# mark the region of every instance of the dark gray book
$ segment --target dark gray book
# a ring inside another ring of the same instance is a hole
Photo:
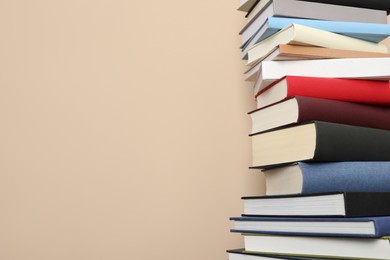
[[[261,0],[258,5],[262,4],[261,8],[240,32],[243,42],[244,43],[250,39],[264,23],[268,17],[274,16],[287,17],[311,19],[327,20],[334,21],[359,22],[364,23],[372,23],[387,24],[387,15],[386,11],[346,6],[318,3],[313,3],[308,1],[286,0]]]
[[[304,1],[332,4],[338,5],[351,6],[365,8],[383,10],[387,10],[385,11],[390,12],[390,1],[386,0],[301,0]]]
[[[275,260],[279,259],[298,260],[328,260],[330,259],[318,258],[303,257],[291,256],[287,256],[263,254],[256,254],[243,251],[246,249],[234,249],[232,250],[227,250],[229,260]]]
[[[284,128],[258,134],[252,135],[252,167],[257,168],[265,168],[298,161],[337,162],[344,161],[390,161],[390,131],[386,130],[326,122],[315,121],[310,123]]]

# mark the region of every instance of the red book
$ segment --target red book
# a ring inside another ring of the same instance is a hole
[[[390,106],[379,106],[360,103],[348,102],[335,100],[296,96],[271,105],[263,108],[257,109],[249,113],[252,120],[252,129],[251,134],[267,131],[271,129],[312,121],[319,121],[366,127],[390,130]]]
[[[258,108],[264,107],[288,98],[296,96],[303,96],[353,102],[390,106],[390,82],[386,81],[365,80],[351,79],[325,78],[296,76],[285,76],[261,91],[256,95],[257,105]]]

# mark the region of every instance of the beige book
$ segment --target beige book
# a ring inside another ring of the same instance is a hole
[[[315,59],[326,59],[349,58],[379,58],[390,57],[390,53],[385,53],[371,52],[361,51],[345,50],[329,48],[318,47],[281,44],[275,51],[270,54],[270,58],[273,60],[292,60]]]
[[[281,30],[272,36],[256,44],[248,50],[248,65],[253,65],[277,49],[279,44],[287,44],[296,45],[313,46],[345,50],[361,51],[383,53],[387,53],[388,51],[387,46],[381,43],[375,43],[362,40],[314,28],[297,24],[293,24]]]

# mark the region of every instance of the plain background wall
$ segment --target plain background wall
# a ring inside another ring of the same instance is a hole
[[[229,233],[229,216],[239,216],[242,210],[241,196],[262,194],[264,188],[261,174],[247,169],[251,160],[249,139],[250,121],[246,113],[255,107],[250,84],[243,82],[244,66],[240,59],[238,32],[244,24],[244,14],[236,11],[239,1],[182,1],[63,0],[3,0],[0,4],[0,211],[0,260],[27,260],[172,259],[176,260],[227,259],[225,250],[242,246],[241,236]]]
[[[0,260],[21,260],[176,259],[227,259],[225,250],[242,246],[241,236],[229,233],[229,217],[241,215],[242,207],[241,196],[262,194],[264,188],[261,174],[247,169],[251,160],[249,139],[250,119],[246,113],[255,107],[250,84],[243,82],[244,63],[240,59],[238,32],[244,24],[244,14],[236,11],[239,1],[188,1],[176,0],[156,1],[92,0],[3,0],[0,4],[0,211]]]

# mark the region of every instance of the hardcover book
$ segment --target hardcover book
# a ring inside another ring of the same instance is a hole
[[[260,70],[262,61],[298,60],[319,59],[329,59],[352,58],[389,58],[390,54],[388,53],[365,52],[357,51],[343,50],[310,46],[291,45],[285,44],[280,44],[275,50],[265,57],[253,65],[244,73],[246,81],[255,81],[258,74]]]
[[[390,2],[386,0],[372,0],[368,1],[364,0],[304,0],[302,1],[307,1],[315,3],[324,3],[338,5],[351,6],[356,7],[367,8],[371,9],[386,10],[389,14],[390,10]],[[264,0],[260,0],[260,2],[262,1]]]
[[[335,5],[313,3],[305,1],[287,0],[276,0],[268,1],[263,4],[261,0],[258,4],[263,8],[258,10],[240,32],[243,44],[250,39],[264,23],[268,17],[275,16],[290,17],[310,19],[328,20],[337,21],[345,21],[367,23],[376,23],[387,24],[387,15],[385,11]]]
[[[329,258],[325,259],[326,258],[315,258],[305,257],[289,256],[285,255],[283,256],[279,255],[263,254],[255,254],[247,252],[246,253],[244,249],[235,249],[231,250],[227,250],[228,254],[228,259],[231,260],[273,260],[280,259],[301,260],[329,260]]]
[[[244,234],[245,251],[254,253],[269,254],[302,256],[313,257],[319,257],[359,259],[376,259],[381,260],[386,259],[390,259],[390,244],[387,238],[343,238],[339,237],[335,238],[327,237],[286,236],[268,235],[258,235]]]
[[[365,51],[370,52],[387,53],[388,51],[386,45],[379,43],[374,43],[322,30],[298,24],[291,24],[278,32],[248,49],[248,65],[254,64],[256,62],[260,59],[262,59],[277,48],[279,44],[286,44],[310,46],[324,47],[344,50]]]
[[[252,145],[252,168],[262,168],[300,161],[334,162],[341,161],[390,161],[390,131],[379,129],[318,121],[303,124],[251,135]]]
[[[255,94],[277,80],[287,75],[294,76],[319,77],[334,78],[364,79],[373,80],[379,80],[390,81],[390,58],[355,58],[353,59],[330,59],[308,60],[282,61],[264,61],[261,63],[260,70],[254,85],[254,92]]]
[[[242,197],[244,204],[244,212],[243,216],[269,216],[310,217],[361,217],[384,216],[390,216],[390,192],[337,192],[333,193],[318,194],[302,195],[291,195],[269,196],[256,196]]]
[[[251,135],[261,132],[290,125],[314,121],[320,121],[352,125],[390,130],[390,106],[380,106],[357,103],[340,101],[328,99],[313,98],[309,97],[296,96],[270,106],[255,110],[249,113],[252,123]],[[390,98],[390,92],[387,97]]]
[[[288,217],[235,217],[229,219],[234,221],[234,226],[231,232],[242,233],[267,234],[284,235],[317,236],[344,237],[355,237],[378,238],[390,235],[390,216],[380,216],[378,217],[371,217],[349,218],[339,217],[335,218],[329,217],[325,218],[315,217],[317,218],[305,217],[298,218]]]
[[[307,77],[303,76],[286,76],[271,84],[256,95],[257,104],[257,108],[261,108],[295,96],[303,96],[316,98],[331,99],[336,100],[387,106],[390,105],[390,82],[386,81],[370,80],[345,79],[333,78]]]
[[[267,38],[272,36],[281,30],[293,24],[297,24],[344,35],[347,36],[363,40],[377,43],[387,38],[390,34],[390,25],[384,24],[363,23],[331,21],[322,20],[304,19],[280,17],[269,17],[263,25],[249,41],[242,46],[242,49],[245,59],[248,49],[257,43],[266,39]]]
[[[376,162],[378,161],[359,161],[355,162],[339,162],[317,163],[308,163],[300,162],[279,167],[276,167],[264,170],[265,181],[266,185],[266,195],[271,196],[277,195],[300,194],[306,194],[325,193],[342,191],[349,192],[390,192],[390,161]]]

